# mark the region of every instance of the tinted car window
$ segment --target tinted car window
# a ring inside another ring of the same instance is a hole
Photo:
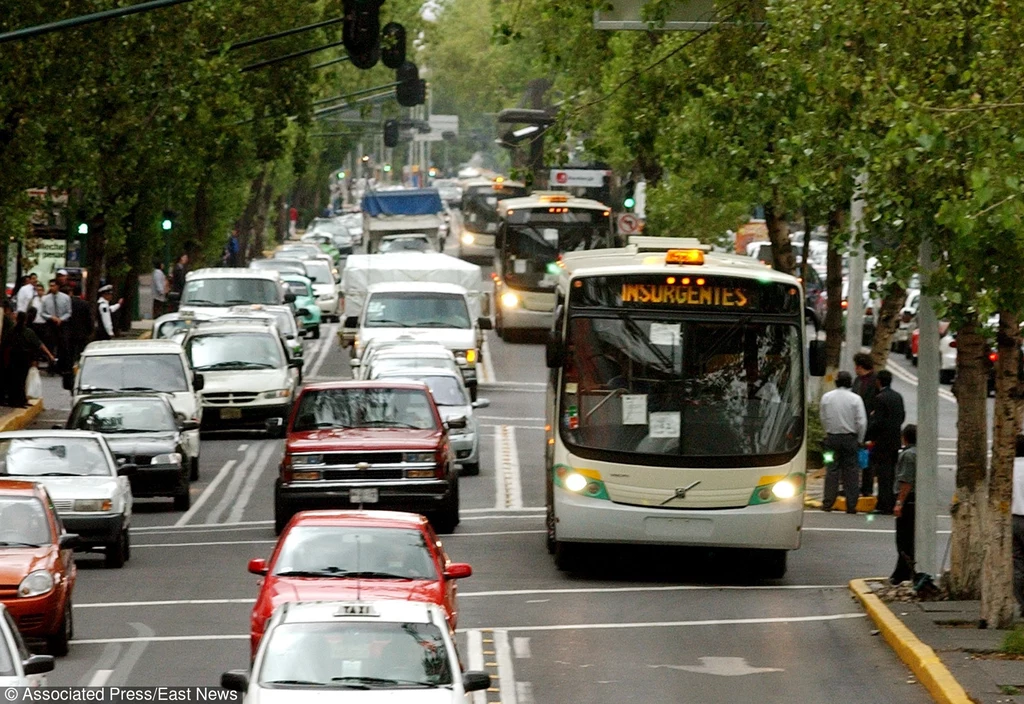
[[[436,418],[429,398],[425,390],[384,388],[346,388],[308,391],[302,395],[293,431],[305,431],[320,428],[403,428],[433,430],[437,428]]]
[[[82,359],[79,380],[79,387],[83,392],[96,391],[144,391],[177,392],[188,391],[188,383],[181,359],[178,354],[126,354],[114,356],[86,356]]]
[[[73,410],[69,422],[71,428],[106,433],[135,433],[173,431],[177,428],[172,411],[165,402],[159,399],[92,399],[79,402]]]

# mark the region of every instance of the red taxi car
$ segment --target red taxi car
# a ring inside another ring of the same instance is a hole
[[[73,635],[72,594],[76,576],[76,568],[72,551],[78,536],[64,532],[49,495],[40,485],[26,481],[2,480],[0,484],[0,600],[14,618],[21,634],[27,638],[44,638],[50,652],[55,655],[67,655],[69,641]]]
[[[456,580],[472,575],[469,564],[451,562],[432,527],[423,516],[409,513],[378,511],[308,511],[297,514],[289,523],[280,537],[269,560],[254,559],[249,562],[248,572],[261,576],[260,591],[251,614],[251,651],[254,657],[267,622],[281,603],[303,601],[342,601],[394,599],[436,603],[444,609],[453,630],[457,623]]]

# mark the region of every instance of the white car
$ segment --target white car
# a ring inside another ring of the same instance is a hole
[[[129,527],[131,522],[133,501],[128,476],[138,470],[131,464],[118,465],[101,433],[76,430],[24,430],[0,433],[0,476],[39,483],[45,487],[65,528],[80,537],[75,549],[104,552],[107,567],[121,568],[130,556]]]
[[[245,704],[289,704],[298,701],[314,704],[344,701],[349,704],[389,702],[395,704],[466,704],[469,692],[485,690],[490,686],[490,675],[484,672],[463,672],[453,636],[442,609],[437,604],[394,600],[390,601],[323,602],[286,603],[277,609],[270,620],[249,672],[238,670],[223,673],[221,683],[222,688],[245,693]]]
[[[449,436],[452,447],[456,454],[456,461],[461,467],[461,475],[478,475],[480,470],[479,429],[474,413],[474,409],[485,408],[490,405],[489,400],[484,398],[471,400],[460,373],[451,369],[431,368],[410,368],[390,367],[385,365],[384,369],[372,374],[370,378],[386,380],[408,379],[425,383],[430,390],[442,419],[446,422],[454,418],[466,418],[466,424],[464,428],[450,430]]]
[[[180,298],[179,312],[197,312],[212,318],[225,314],[231,306],[246,304],[280,305],[294,302],[295,297],[284,285],[277,271],[260,269],[226,268],[208,268],[190,272],[186,276],[185,287]]]
[[[281,435],[293,401],[303,360],[290,358],[284,342],[275,325],[267,326],[226,322],[205,324],[190,331],[183,344],[184,350],[193,368],[204,375],[203,406],[203,427],[211,429],[237,428],[266,429],[273,435]]]
[[[411,339],[373,342],[366,347],[363,357],[351,360],[355,378],[363,379],[373,378],[375,370],[395,367],[412,368],[424,367],[452,369],[460,372],[473,400],[477,398],[478,381],[475,367],[467,365],[464,355],[456,356],[454,352],[440,344],[434,343],[425,343],[421,340]]]
[[[4,605],[0,602],[0,687],[38,687],[46,685],[45,673],[54,670],[54,657],[50,655],[33,654],[28,650],[14,621]]]
[[[308,259],[303,261],[307,276],[311,281],[317,304],[321,311],[322,316],[337,321],[340,315],[339,294],[338,280],[335,271],[330,263],[319,259]]]

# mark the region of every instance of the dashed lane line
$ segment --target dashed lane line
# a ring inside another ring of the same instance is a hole
[[[918,385],[918,377],[896,364],[887,366],[888,370],[892,372],[894,376],[915,387]],[[952,403],[956,404],[956,398],[948,389],[940,388],[938,393],[939,397]]]
[[[276,447],[276,443],[267,441],[256,463],[252,466],[227,519],[228,523],[236,523],[241,520],[255,488],[262,474],[268,465]]]
[[[514,654],[517,659],[527,659],[532,657],[530,642],[530,637],[515,637],[512,642]]]
[[[114,671],[111,669],[97,669],[86,686],[91,687],[100,687],[105,685],[110,676]]]
[[[314,377],[317,376],[326,359],[328,353],[333,346],[333,341],[335,338],[337,325],[332,323],[326,326],[326,329],[321,331],[321,337],[322,341],[314,362],[308,371],[304,373],[304,376]]]
[[[193,501],[191,507],[175,522],[174,527],[180,527],[185,526],[202,506],[207,502],[222,481],[224,480],[236,463],[236,460],[228,460],[215,477],[197,499]]]
[[[508,629],[494,629],[493,634],[497,663],[498,675],[502,704],[518,704],[518,696],[509,642]]]
[[[218,523],[234,501],[252,465],[262,448],[260,443],[253,443],[246,452],[242,461],[234,470],[219,500],[213,509],[208,515],[206,521],[213,523]]]
[[[482,345],[479,369],[479,383],[484,384],[489,384],[496,381],[495,376],[493,362],[489,343],[486,339]]]
[[[468,663],[470,671],[480,671],[484,669],[482,634],[479,629],[470,629],[466,633],[467,637]],[[486,704],[486,694],[480,690],[472,694],[472,704]]]
[[[519,509],[523,507],[519,461],[515,435],[517,431],[511,426],[503,425],[496,428],[495,455],[496,509]]]

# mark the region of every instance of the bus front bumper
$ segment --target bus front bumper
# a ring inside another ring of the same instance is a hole
[[[803,513],[802,494],[790,500],[739,508],[692,511],[661,509],[621,504],[581,496],[555,487],[556,540],[568,542],[653,544],[790,550],[799,548]]]
[[[503,328],[512,329],[550,329],[553,321],[553,311],[538,311],[526,309],[520,306],[510,307],[501,306],[501,323]]]

